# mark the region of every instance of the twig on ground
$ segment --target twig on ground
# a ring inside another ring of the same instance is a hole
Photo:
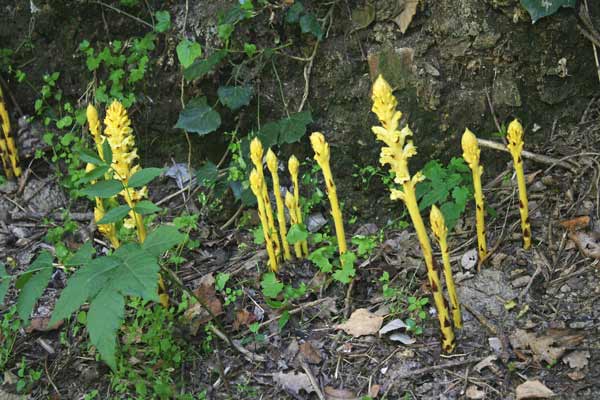
[[[311,302],[305,303],[296,308],[289,311],[287,315],[293,315],[298,313],[304,310],[304,309],[318,305],[324,302],[328,298],[322,298]],[[280,319],[281,318],[281,314],[277,316],[270,319],[259,324],[259,327],[262,327]]]
[[[153,25],[137,17],[118,8],[100,1],[94,1],[92,2],[102,6],[110,9],[118,13],[126,16],[134,20],[147,26],[152,29],[154,29]]]
[[[222,225],[219,229],[222,231],[226,229],[232,224],[233,224],[242,212],[244,208],[244,207],[243,203],[236,211],[232,217]]]
[[[318,383],[309,366],[303,356],[301,355],[299,358],[300,363],[303,369],[308,377],[311,384],[311,385],[317,394],[320,400],[325,400],[325,398]]]
[[[356,278],[353,278],[350,283],[348,287],[344,302],[345,306],[344,307],[344,316],[346,319],[349,318],[350,314],[352,296],[352,292],[354,284]]]

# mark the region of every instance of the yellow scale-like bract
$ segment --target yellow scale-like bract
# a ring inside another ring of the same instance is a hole
[[[267,166],[271,174],[273,183],[273,190],[276,201],[277,212],[277,216],[279,227],[279,231],[284,251],[284,260],[292,260],[289,244],[287,241],[287,229],[286,225],[284,203],[281,194],[278,172],[278,160],[274,152],[270,149],[267,150],[266,160]]]
[[[2,91],[0,87],[0,120],[2,131],[2,135],[0,135],[0,158],[7,178],[11,178],[14,176],[18,178],[21,174],[21,168],[19,164],[19,157],[15,141],[11,133],[11,129],[9,115],[4,100]]]
[[[373,105],[372,110],[377,116],[382,126],[371,127],[378,140],[384,142],[387,147],[381,148],[380,161],[382,165],[389,164],[391,169],[396,175],[395,182],[402,185],[403,190],[391,189],[391,199],[399,199],[403,201],[413,222],[423,253],[428,274],[429,282],[436,307],[442,335],[442,349],[449,354],[455,347],[455,337],[445,300],[442,292],[438,269],[433,258],[432,250],[428,235],[420,213],[416,198],[416,184],[424,178],[420,171],[411,177],[408,167],[408,159],[416,154],[416,148],[408,138],[413,134],[408,126],[398,130],[400,120],[402,116],[401,112],[396,109],[398,100],[393,96],[392,89],[382,76],[379,76],[373,86],[372,97]]]
[[[522,126],[519,121],[515,119],[509,125],[507,133],[507,138],[508,142],[507,146],[513,158],[514,169],[516,173],[520,199],[519,206],[521,221],[521,225],[523,237],[523,245],[524,249],[529,249],[531,245],[531,231],[528,213],[528,201],[526,188],[526,184],[523,167],[523,163],[521,155],[524,144],[523,139],[524,131]]]
[[[294,207],[296,211],[296,224],[303,224],[303,219],[300,206],[299,185],[299,181],[298,177],[299,173],[299,161],[293,154],[288,161],[288,168],[293,185],[294,189],[293,197],[294,201]],[[308,245],[306,240],[300,242],[301,249],[304,254],[304,256],[308,256]],[[299,258],[303,257],[301,252],[300,256],[296,250],[297,257]]]
[[[273,236],[278,234],[272,230],[268,220],[263,194],[264,181],[264,177],[255,167],[251,172],[249,180],[251,189],[256,197],[258,206],[258,212],[262,227],[269,260],[270,269],[275,273],[278,269],[277,256],[276,256],[273,239]]]
[[[285,199],[285,204],[289,212],[291,224],[293,225],[299,223],[297,218],[298,212],[296,202],[294,196],[290,192],[286,192]],[[302,250],[302,246],[301,242],[296,242],[294,245],[295,253],[297,258],[302,258],[303,256]]]

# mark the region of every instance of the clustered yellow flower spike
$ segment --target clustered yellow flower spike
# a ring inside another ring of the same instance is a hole
[[[526,189],[526,185],[521,154],[524,145],[523,138],[524,131],[522,126],[516,118],[508,126],[507,138],[508,142],[507,146],[513,158],[513,162],[516,173],[519,192],[519,208],[521,219],[521,226],[523,234],[523,245],[524,249],[529,249],[531,245],[531,231],[528,213],[528,201]]]
[[[267,150],[266,160],[267,166],[271,174],[273,182],[273,189],[276,201],[277,212],[277,216],[279,227],[279,231],[283,247],[285,260],[291,260],[291,254],[289,245],[287,241],[287,232],[285,216],[284,203],[281,194],[278,172],[278,160],[274,152],[270,149]]]
[[[411,141],[406,139],[413,134],[409,127],[405,126],[402,130],[398,130],[399,121],[402,115],[400,111],[396,111],[397,101],[392,92],[392,89],[380,74],[373,87],[372,97],[373,103],[372,110],[377,116],[382,126],[371,127],[377,139],[385,143],[387,147],[382,148],[380,158],[381,165],[389,164],[391,170],[396,174],[395,182],[402,185],[403,191],[391,189],[391,200],[401,199],[404,203],[413,222],[423,253],[428,274],[429,282],[438,314],[442,336],[442,349],[450,354],[455,348],[455,337],[445,300],[442,293],[440,280],[432,253],[431,245],[417,203],[415,189],[418,182],[424,179],[423,173],[417,172],[412,178],[408,169],[408,159],[416,154],[416,148]]]
[[[106,126],[104,134],[110,145],[113,154],[113,158],[111,167],[115,172],[115,178],[126,185],[130,177],[142,168],[136,161],[138,156],[130,120],[125,109],[120,102],[115,100],[108,108],[104,122]],[[147,196],[147,188],[143,187],[138,190],[131,188],[125,189],[120,193],[128,205],[133,209],[138,202]],[[125,220],[125,226],[130,227],[135,226],[140,243],[144,243],[146,236],[146,231],[142,216],[131,209],[130,214],[131,220]]]
[[[250,180],[250,187],[257,199],[259,216],[262,227],[269,260],[270,269],[274,272],[278,271],[278,266],[272,236],[273,231],[272,231],[268,221],[265,203],[263,195],[264,178],[255,167],[251,172],[249,180]]]
[[[462,320],[460,306],[453,278],[447,242],[447,236],[448,230],[443,215],[437,206],[433,205],[431,208],[430,217],[430,222],[432,230],[439,244],[442,255],[446,285],[448,290],[454,326],[458,329],[462,328]]]
[[[299,182],[298,178],[299,172],[299,162],[297,158],[293,155],[289,158],[288,165],[288,169],[290,174],[294,189],[293,199],[296,212],[296,224],[303,224],[303,219],[300,207],[299,194]],[[306,240],[304,240],[300,243],[304,256],[308,256],[308,245]],[[298,254],[296,251],[298,258],[302,258],[302,253]],[[287,199],[286,204],[287,206]]]
[[[11,135],[10,128],[10,121],[8,112],[3,97],[2,89],[0,87],[0,121],[2,128],[2,136],[0,136],[0,158],[7,178],[18,177],[21,175],[21,168],[19,164],[19,158],[16,145],[14,139]]]
[[[475,199],[476,205],[476,224],[478,243],[478,252],[480,261],[484,261],[487,256],[487,250],[485,228],[485,218],[484,199],[481,182],[481,176],[483,172],[483,166],[479,165],[480,155],[480,151],[476,136],[467,128],[462,137],[461,143],[463,150],[463,157],[471,169],[472,173]]]
[[[285,204],[289,211],[290,219],[292,225],[299,223],[298,218],[299,211],[295,200],[294,196],[288,191],[285,196]],[[303,255],[302,251],[303,251],[301,242],[295,242],[294,246],[296,257],[300,259]]]
[[[273,211],[268,193],[266,182],[264,177],[262,161],[263,155],[263,147],[261,142],[258,138],[254,138],[251,142],[250,147],[250,153],[251,159],[256,169],[259,178],[262,185],[260,194],[261,194],[264,205],[267,222],[270,235],[273,244],[276,260],[280,258],[281,246],[276,228],[274,222]]]
[[[323,174],[331,207],[331,212],[334,222],[340,255],[344,254],[347,250],[344,228],[342,215],[339,204],[335,185],[330,167],[330,152],[329,145],[326,141],[322,133],[318,132],[313,132],[310,137],[311,144],[314,152],[315,153],[314,158],[322,169]]]

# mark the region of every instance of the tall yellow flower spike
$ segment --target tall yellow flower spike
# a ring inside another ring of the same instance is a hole
[[[294,189],[294,193],[293,196],[295,204],[295,208],[297,212],[296,219],[297,224],[303,224],[303,219],[300,206],[299,187],[299,181],[298,177],[299,173],[299,161],[293,154],[289,159],[288,164],[288,168],[292,181]],[[302,249],[304,256],[308,256],[308,245],[306,240],[301,242]],[[298,256],[296,257],[301,258],[302,254]]]
[[[478,243],[478,252],[480,261],[484,261],[487,256],[487,251],[485,227],[485,218],[484,199],[481,182],[481,176],[483,172],[483,166],[479,165],[480,155],[480,151],[476,136],[467,128],[463,134],[461,142],[463,150],[463,157],[471,169],[473,178],[474,194],[476,205],[476,224]]]
[[[433,205],[431,208],[430,217],[430,222],[432,230],[439,244],[442,255],[446,285],[448,290],[454,326],[458,329],[462,328],[462,320],[460,306],[453,278],[447,243],[447,234],[448,232],[443,215],[437,206]]]
[[[274,248],[274,244],[272,238],[272,231],[268,222],[263,195],[263,185],[264,187],[263,177],[256,168],[251,171],[250,178],[250,187],[256,197],[258,205],[258,212],[262,227],[269,260],[269,264],[270,268],[273,272],[277,272],[278,268],[277,260]]]
[[[391,189],[391,200],[399,199],[403,201],[413,222],[423,253],[427,270],[430,286],[438,314],[442,337],[442,347],[445,352],[450,353],[455,349],[455,338],[446,303],[442,293],[438,269],[433,258],[431,245],[419,209],[416,198],[416,184],[425,178],[419,171],[412,178],[408,169],[408,159],[416,154],[416,147],[407,138],[413,134],[408,125],[399,131],[398,127],[402,114],[396,110],[397,102],[388,83],[380,75],[374,84],[372,94],[373,105],[372,110],[377,116],[382,126],[371,127],[377,139],[383,142],[388,146],[381,149],[380,161],[381,165],[388,164],[396,176],[394,181],[402,185],[403,191]]]
[[[271,233],[271,237],[276,257],[279,259],[281,251],[281,246],[274,220],[273,211],[268,193],[266,181],[264,177],[262,161],[263,155],[263,147],[261,142],[258,138],[254,138],[251,142],[250,147],[250,156],[262,183],[262,187],[261,192],[264,203],[266,216],[269,228]]]
[[[10,129],[10,121],[8,112],[4,100],[2,91],[0,87],[0,118],[3,134],[0,138],[0,155],[5,173],[8,179],[14,176],[18,178],[21,174],[21,168],[19,164],[19,158],[17,148],[14,139],[11,134]]]
[[[290,219],[292,225],[299,223],[297,218],[298,212],[296,202],[294,197],[288,190],[285,197],[285,204],[289,211]],[[294,247],[295,253],[297,258],[302,258],[303,256],[302,250],[302,246],[301,242],[295,242]]]
[[[507,138],[508,142],[507,146],[513,158],[513,162],[517,177],[519,193],[519,208],[521,219],[521,226],[523,234],[523,245],[524,249],[529,249],[531,245],[531,231],[528,213],[528,201],[526,189],[526,185],[521,154],[524,145],[523,138],[524,131],[522,126],[516,118],[508,126]]]
[[[273,182],[273,189],[276,201],[277,212],[277,216],[279,227],[279,231],[283,247],[285,260],[292,260],[289,244],[287,240],[287,232],[285,216],[284,203],[281,194],[278,172],[278,159],[272,150],[268,148],[266,159],[267,166],[271,174]]]
[[[125,186],[130,177],[142,168],[136,162],[138,156],[130,120],[125,109],[120,102],[115,100],[108,108],[104,122],[106,126],[104,134],[110,145],[113,155],[113,161],[111,166],[115,173],[115,179],[120,180]],[[144,187],[137,190],[130,188],[124,190],[120,193],[130,208],[134,208],[137,202],[147,197],[147,188]],[[144,243],[146,236],[146,231],[142,216],[131,209],[130,213],[133,223],[126,221],[125,226],[135,226],[140,243]]]
[[[314,158],[322,169],[323,174],[326,185],[328,197],[330,202],[332,216],[334,221],[339,250],[340,255],[344,254],[347,250],[345,234],[342,215],[337,195],[336,188],[330,168],[330,152],[329,145],[326,141],[322,133],[318,132],[313,132],[310,137],[311,144],[314,152],[315,153]]]

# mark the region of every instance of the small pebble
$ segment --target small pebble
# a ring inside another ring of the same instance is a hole
[[[513,287],[518,288],[520,288],[526,286],[529,282],[531,278],[528,275],[517,278],[511,282]]]
[[[566,284],[564,285],[560,288],[560,291],[563,293],[568,293],[572,290],[571,289],[568,284],[567,286]]]

